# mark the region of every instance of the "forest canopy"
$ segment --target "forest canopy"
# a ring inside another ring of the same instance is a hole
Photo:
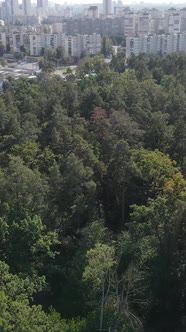
[[[68,71],[65,79],[44,70],[36,80],[22,77],[18,80],[8,79],[4,83],[3,92],[0,96],[0,331],[5,332],[103,332],[181,332],[186,330],[186,133],[186,54],[173,54],[165,57],[140,55],[129,59],[127,64],[122,55],[113,58],[110,64],[106,64],[102,56],[86,57],[80,60],[76,73]]]

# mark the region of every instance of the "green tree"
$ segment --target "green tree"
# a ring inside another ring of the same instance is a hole
[[[56,50],[56,56],[57,60],[60,60],[62,62],[64,58],[65,52],[64,48],[61,46],[59,46]]]
[[[112,53],[112,40],[107,36],[103,36],[102,41],[102,53],[104,56],[105,57],[110,56]]]
[[[52,61],[48,60],[43,59],[45,60],[40,60],[39,64],[39,68],[43,70],[45,72],[50,73],[54,71],[55,71],[55,63],[52,59]]]
[[[1,314],[0,317],[0,327],[2,332],[14,331],[19,332],[17,331],[24,332],[24,331],[45,332],[50,331],[48,322],[46,314],[42,310],[41,306],[30,305],[31,295],[36,291],[35,286],[29,279],[23,279],[19,278],[15,275],[10,274],[8,266],[4,262],[0,261],[0,272],[1,276],[0,281],[1,292],[0,301]]]
[[[31,215],[41,212],[45,205],[44,201],[45,191],[47,187],[46,182],[42,179],[41,175],[37,169],[32,170],[24,164],[22,158],[11,156],[8,168],[5,170],[1,170],[0,179],[1,184],[0,197],[2,203],[6,203],[10,209],[15,209],[16,212],[16,206],[20,206],[29,210]]]
[[[44,50],[44,59],[48,61],[55,61],[57,52],[57,50],[50,48],[48,48]]]
[[[28,50],[24,44],[20,46],[20,50],[23,54],[25,58],[26,54],[27,56],[29,52],[28,51]]]

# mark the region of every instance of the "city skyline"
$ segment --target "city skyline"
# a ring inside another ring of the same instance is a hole
[[[138,1],[130,0],[126,0],[122,3],[129,5],[127,4],[136,5],[134,4],[141,5],[146,4],[154,6],[155,5],[161,5],[163,6],[164,4],[172,6],[185,5],[186,7],[186,0],[173,1],[167,0],[162,1],[160,0],[156,0],[152,2],[151,2],[148,0]],[[93,1],[91,0],[53,0],[49,0],[49,4],[51,3],[62,4],[62,5],[66,3],[69,4],[88,4],[101,3],[104,1],[100,0]],[[37,0],[31,0],[32,5],[33,4],[37,4]],[[19,0],[19,4],[20,3],[23,1]]]

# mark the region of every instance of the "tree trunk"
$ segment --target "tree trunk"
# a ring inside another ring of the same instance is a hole
[[[104,305],[105,295],[105,281],[103,278],[102,285],[102,295],[101,300],[100,315],[100,326],[99,331],[102,332],[103,322]]]
[[[122,226],[124,225],[125,221],[125,187],[124,185],[122,189],[121,200],[121,218]]]

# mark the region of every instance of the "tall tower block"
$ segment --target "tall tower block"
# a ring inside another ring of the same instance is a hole
[[[104,16],[107,16],[112,14],[112,0],[103,0],[103,12]]]

